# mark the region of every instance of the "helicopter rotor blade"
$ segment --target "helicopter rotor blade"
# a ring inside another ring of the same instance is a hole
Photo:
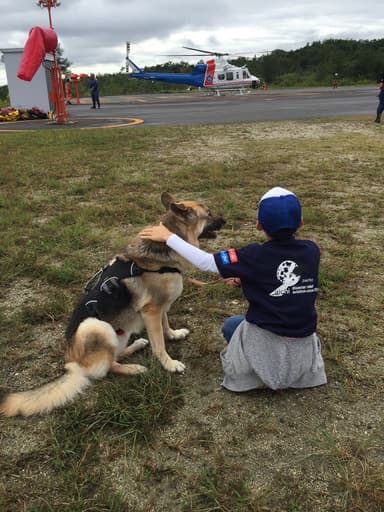
[[[258,55],[263,55],[267,54],[268,55],[271,51],[260,51],[256,52],[252,51],[233,53],[224,53],[190,47],[184,46],[182,47],[184,48],[198,53],[184,54],[161,54],[161,56],[174,57],[203,57],[208,55],[212,56],[221,57],[230,57],[234,58],[239,57],[243,57],[247,54]]]
[[[219,56],[226,56],[230,55],[228,53],[224,53],[211,51],[189,47],[183,46],[183,48],[194,51],[203,53],[204,54]]]
[[[192,54],[162,54],[159,56],[165,56],[178,57],[191,56],[195,57],[204,56],[206,55]]]
[[[199,52],[207,54],[211,54],[215,52],[199,49],[191,47],[183,46],[184,49],[185,47],[185,49]]]

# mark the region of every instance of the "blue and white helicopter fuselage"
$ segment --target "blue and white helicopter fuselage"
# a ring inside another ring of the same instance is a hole
[[[130,75],[131,77],[144,80],[157,81],[184,85],[212,90],[219,95],[221,90],[238,90],[241,92],[246,88],[250,87],[254,89],[258,87],[261,82],[259,78],[251,74],[245,66],[239,67],[230,64],[224,57],[219,55],[216,59],[211,59],[204,63],[200,63],[196,65],[191,73],[145,72],[140,68],[127,56],[127,62],[134,71]]]

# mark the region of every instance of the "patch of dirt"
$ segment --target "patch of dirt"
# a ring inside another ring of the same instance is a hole
[[[364,125],[360,122],[340,122],[336,123],[330,122],[304,122],[300,123],[287,121],[283,123],[257,123],[239,127],[237,137],[243,137],[247,142],[258,141],[273,141],[277,139],[284,140],[317,140],[329,137],[334,138],[344,134],[365,135],[371,133],[376,136],[375,126]],[[217,161],[231,163],[238,161],[241,156],[233,151],[233,133],[227,133],[226,127],[218,125],[214,134],[206,134],[203,139],[195,138],[192,145],[189,141],[180,143],[176,146],[172,146],[172,157],[182,156],[194,160],[199,159],[202,152],[209,161]],[[358,151],[353,155],[338,154],[337,158],[351,161],[357,159]],[[219,132],[222,127],[224,132]]]

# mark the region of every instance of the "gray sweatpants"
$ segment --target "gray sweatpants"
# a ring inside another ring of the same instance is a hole
[[[326,384],[327,380],[321,351],[320,340],[315,333],[304,338],[292,338],[279,336],[244,320],[236,329],[228,345],[221,353],[221,359],[224,372],[224,378],[222,385],[229,390],[239,392],[257,388],[269,388],[274,390],[288,388],[307,388]]]

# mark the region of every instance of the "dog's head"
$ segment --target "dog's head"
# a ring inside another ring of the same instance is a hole
[[[202,238],[216,238],[216,232],[222,228],[226,221],[220,215],[214,216],[206,205],[196,201],[176,201],[170,193],[164,192],[161,197],[162,202],[166,209],[166,213],[163,222],[166,227],[186,240],[192,243]]]

